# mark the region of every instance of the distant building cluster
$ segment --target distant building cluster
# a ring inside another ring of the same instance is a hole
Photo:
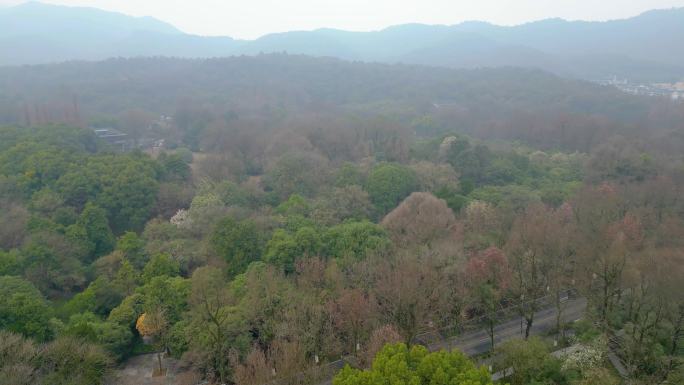
[[[152,122],[148,128],[149,129],[151,130],[156,128],[165,130],[170,128],[173,121],[173,118],[169,116],[163,115],[162,114],[159,118]]]
[[[679,82],[675,83],[658,83],[654,85],[671,93],[671,99],[677,101],[681,100],[684,101],[684,82]]]
[[[114,148],[123,152],[127,151],[132,147],[132,143],[127,134],[113,128],[92,128],[97,137],[105,141]]]
[[[91,127],[96,136],[106,142],[115,150],[123,152],[130,151],[137,148],[142,149],[153,154],[158,154],[165,145],[165,140],[146,137],[134,139],[129,135],[117,129],[110,127]],[[163,130],[168,130],[172,124],[172,118],[168,116],[162,115],[147,126],[147,132],[151,132]]]
[[[626,93],[637,95],[657,97],[668,97],[674,101],[684,101],[684,82],[668,83],[635,83],[625,79],[619,79],[616,77],[598,80],[597,83],[608,86],[612,86]]]

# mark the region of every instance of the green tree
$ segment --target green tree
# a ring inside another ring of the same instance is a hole
[[[276,212],[282,215],[287,216],[301,216],[305,217],[309,215],[310,209],[309,203],[307,201],[304,197],[298,194],[291,194],[287,200],[282,203],[276,208]]]
[[[435,192],[435,196],[439,198],[444,200],[454,213],[458,213],[469,203],[469,198],[461,194],[460,195],[460,191],[456,191],[446,188],[440,188]]]
[[[39,349],[33,341],[25,338],[19,334],[12,333],[4,330],[0,330],[0,383],[11,385],[32,385],[39,382],[39,373],[34,364],[39,356]]]
[[[229,217],[219,221],[215,228],[211,240],[214,249],[219,255],[225,259],[228,264],[227,270],[230,275],[235,275],[243,272],[250,263],[259,260],[261,256],[263,246],[262,245],[263,241],[255,223],[251,220],[247,220],[239,222]]]
[[[384,229],[380,226],[367,221],[360,222],[347,222],[330,228],[325,232],[323,242],[325,255],[338,258],[349,257],[357,259],[361,259],[373,252],[379,252],[387,248],[391,244]]]
[[[91,167],[79,167],[79,165],[73,165],[72,169],[63,174],[55,184],[57,192],[64,198],[64,203],[77,208],[83,208],[87,202],[95,198],[100,190],[99,181],[100,176],[95,168]]]
[[[143,307],[144,309],[145,296],[139,293],[135,293],[125,298],[119,305],[111,311],[107,319],[107,320],[127,327],[132,330],[139,316],[144,312]]]
[[[300,228],[293,234],[281,229],[276,230],[266,246],[264,254],[264,261],[271,263],[282,268],[285,272],[290,273],[294,272],[294,264],[297,259],[305,257],[316,256],[321,250],[322,244],[320,234],[312,227],[305,226]]]
[[[409,168],[398,164],[390,163],[381,163],[373,168],[368,177],[366,188],[370,196],[372,202],[381,214],[385,214],[399,204],[404,198],[417,189],[418,185],[417,179],[415,173]]]
[[[135,232],[127,231],[117,240],[116,246],[116,250],[121,251],[126,259],[132,263],[135,267],[139,269],[143,268],[146,262],[145,241],[138,236]]]
[[[577,385],[616,385],[620,384],[620,379],[615,375],[609,369],[603,368],[596,368],[589,371],[581,381],[577,382]],[[670,381],[671,384],[682,383],[675,381]]]
[[[44,375],[41,383],[59,385],[94,385],[103,384],[106,375],[110,369],[112,363],[110,358],[102,348],[79,338],[65,336],[57,339],[46,345],[40,356],[39,366]]]
[[[343,187],[336,187],[318,198],[311,216],[316,222],[326,225],[335,225],[347,220],[355,220],[357,221],[369,219],[371,213],[373,208],[367,192],[362,189],[360,185],[351,185]]]
[[[121,263],[121,264],[114,277],[112,283],[118,292],[125,294],[127,296],[132,294],[135,288],[139,284],[140,280],[140,274],[132,265],[126,258]]]
[[[357,165],[352,163],[344,163],[337,171],[335,177],[335,186],[340,188],[349,186],[354,185],[363,185],[363,176]]]
[[[98,207],[92,203],[87,203],[80,216],[76,224],[83,228],[89,242],[93,244],[92,256],[95,258],[106,254],[113,250],[115,243],[115,239],[108,223],[106,211]]]
[[[2,276],[0,279],[0,329],[4,329],[31,337],[41,341],[49,339],[52,333],[49,324],[50,317],[52,312],[47,302],[39,291],[29,282],[19,277],[7,276]]]
[[[493,159],[493,155],[487,145],[479,144],[472,146],[468,140],[464,138],[459,138],[450,145],[446,155],[446,160],[454,169],[460,173],[462,180],[478,184],[483,183],[488,175],[487,170]]]
[[[142,305],[143,311],[154,310],[160,308],[163,310],[166,320],[171,324],[179,321],[182,315],[187,309],[187,302],[190,291],[190,281],[181,277],[175,277],[159,276],[151,279],[150,282],[138,288],[137,292],[143,295]]]
[[[371,369],[363,371],[346,366],[333,380],[333,385],[378,385],[391,384],[422,385],[492,385],[491,376],[485,367],[478,368],[462,353],[456,350],[449,352],[444,351],[429,353],[424,346],[414,346],[410,349],[403,343],[386,345],[375,358]]]
[[[154,206],[159,188],[158,180],[160,172],[158,164],[143,154],[135,153],[124,156],[100,156],[92,159],[84,166],[96,170],[98,174],[98,192],[93,201],[99,206],[107,210],[108,216],[112,230],[117,234],[129,230],[140,230],[148,219]]]
[[[299,194],[305,196],[313,196],[321,187],[325,185],[328,178],[327,159],[318,154],[314,153],[303,152],[301,153],[288,153],[280,157],[267,172],[264,177],[264,181],[267,188],[271,190],[281,199],[285,199],[293,194]]]
[[[282,270],[286,272],[292,272],[294,269],[294,261],[300,256],[299,252],[299,248],[292,234],[283,229],[277,229],[267,244],[264,255],[264,261],[284,269]]]
[[[23,262],[23,257],[18,250],[14,249],[7,252],[0,250],[0,276],[5,275],[15,275],[20,274]]]
[[[508,261],[504,253],[496,247],[491,247],[471,257],[466,268],[467,286],[469,287],[471,295],[471,307],[482,316],[486,324],[492,350],[494,347],[495,333],[495,327],[497,322],[496,313],[500,308],[502,300],[504,299],[509,285],[511,272],[508,265]]]
[[[133,333],[129,327],[108,321],[104,321],[92,313],[86,312],[72,315],[60,334],[68,336],[77,337],[99,345],[109,352],[115,359],[120,360],[126,356],[130,351],[133,338]]]
[[[511,385],[518,385],[556,383],[564,383],[560,368],[561,364],[559,360],[550,355],[548,348],[544,342],[538,337],[533,337],[526,340],[512,340],[505,343],[497,348],[498,354],[498,360],[497,364],[501,369],[505,369],[507,378]]]
[[[91,283],[85,290],[71,298],[64,306],[64,311],[68,314],[73,314],[85,312],[91,312],[103,316],[109,314],[110,311],[120,303],[124,296],[123,292],[117,289],[117,287],[104,277],[101,276]]]
[[[253,196],[250,192],[243,187],[233,182],[227,180],[212,186],[213,190],[224,204],[228,206],[239,206],[248,207],[256,201],[257,197]]]
[[[60,337],[51,342],[39,347],[30,340],[4,330],[0,330],[0,383],[11,385],[32,385],[39,384],[72,385],[96,385],[103,384],[105,377],[111,366],[111,360],[101,348],[82,339],[70,336]]]
[[[162,276],[172,277],[180,275],[180,264],[169,255],[161,253],[154,256],[145,266],[142,273],[143,282],[149,282],[152,278]]]
[[[210,372],[223,382],[228,380],[231,369],[229,359],[230,350],[245,344],[239,342],[246,327],[241,315],[233,305],[235,300],[225,280],[224,274],[218,269],[210,267],[201,267],[194,272],[191,281],[191,293],[189,298],[192,330],[191,339],[192,348],[203,352],[206,357]]]
[[[165,374],[162,364],[162,354],[166,349],[166,343],[169,330],[169,324],[164,309],[158,306],[156,306],[149,309],[141,315],[136,323],[136,328],[142,336],[153,338],[155,348],[157,349],[158,371],[153,372],[153,376],[160,376]]]
[[[79,290],[86,282],[81,262],[76,258],[82,251],[69,242],[67,238],[57,232],[49,231],[37,231],[24,246],[21,252],[24,258],[24,276],[45,294],[57,294]]]
[[[250,328],[250,332],[260,344],[265,345],[271,343],[276,337],[282,324],[282,316],[291,300],[293,295],[292,281],[286,279],[283,273],[278,269],[262,262],[257,262],[250,265],[245,273],[238,276],[231,282],[230,289],[236,296],[239,302],[238,306]]]
[[[26,228],[29,221],[29,212],[23,206],[16,204],[9,204],[0,200],[0,211],[3,215],[0,215],[0,249],[12,249],[20,246],[27,234]]]
[[[73,161],[69,164],[69,168],[56,182],[56,189],[64,198],[66,204],[81,208],[88,202],[92,202],[106,210],[108,219],[113,230],[118,233],[131,229],[139,230],[148,218],[155,201],[158,190],[158,180],[164,169],[158,163],[139,153],[122,155],[96,155],[87,157],[78,161]]]
[[[160,154],[157,160],[160,163],[163,170],[163,176],[165,180],[170,180],[185,181],[190,175],[190,168],[187,161],[183,159],[182,154],[171,154],[164,152]]]

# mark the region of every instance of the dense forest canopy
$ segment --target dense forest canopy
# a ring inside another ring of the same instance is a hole
[[[612,89],[522,68],[459,70],[353,62],[279,54],[205,60],[154,58],[0,68],[0,373],[13,384],[94,384],[112,381],[114,369],[139,353],[159,352],[159,375],[172,359],[183,383],[318,383],[331,377],[325,364],[349,356],[357,367],[341,370],[334,384],[384,384],[396,375],[411,384],[492,384],[492,373],[460,352],[427,352],[425,335],[450,337],[474,328],[487,330],[486,358],[494,371],[514,369],[504,380],[513,384],[613,384],[619,380],[607,360],[608,353],[617,354],[634,383],[677,383],[683,376],[684,269],[684,107],[669,100],[625,95]],[[496,334],[511,308],[521,322],[522,341],[501,344]],[[537,337],[538,313],[552,308],[559,314],[548,334]],[[568,300],[588,302],[579,323],[561,317]],[[99,135],[97,129],[116,129],[126,134],[127,150]],[[560,347],[572,348],[566,357],[549,354]]]
[[[7,124],[38,124],[57,121],[80,125],[118,125],[131,135],[143,135],[140,131],[161,115],[176,117],[177,126],[184,126],[185,144],[197,149],[206,131],[223,127],[235,129],[251,125],[251,130],[272,131],[283,126],[324,130],[328,127],[314,127],[325,120],[342,127],[357,126],[360,119],[367,126],[396,125],[420,135],[433,136],[456,130],[486,139],[521,140],[538,148],[585,152],[614,135],[669,143],[672,133],[681,131],[683,110],[680,104],[627,95],[612,88],[561,78],[536,70],[510,68],[470,70],[453,70],[412,66],[352,63],[334,59],[286,55],[263,55],[255,57],[197,60],[159,58],[139,59],[114,59],[97,63],[75,62],[49,66],[8,67],[0,69],[0,122]]]

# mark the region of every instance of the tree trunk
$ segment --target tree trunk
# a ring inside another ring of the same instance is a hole
[[[526,324],[525,335],[525,339],[526,341],[529,337],[532,325],[533,325],[534,317],[534,309],[532,309],[532,312],[531,312],[529,317],[525,317]]]
[[[494,350],[495,345],[494,332],[495,323],[490,318],[488,326],[489,337],[490,335],[491,350]]]
[[[601,321],[603,325],[605,331],[606,328],[607,330],[607,315],[609,304],[609,296],[608,291],[609,289],[607,281],[604,280],[603,289],[603,305],[601,311]]]
[[[161,376],[163,373],[162,363],[161,354],[163,353],[159,352],[157,354],[159,369],[159,375]]]
[[[559,335],[561,339],[564,339],[564,331],[562,327],[562,316],[563,306],[561,300],[561,292],[557,291],[556,291],[555,295],[556,315],[556,331],[558,335]]]
[[[222,354],[223,350],[222,348],[223,338],[224,340],[222,331],[221,324],[216,314],[212,315],[212,320],[216,329],[216,340],[214,341],[215,347],[215,363],[217,367],[219,374],[220,379],[222,383],[226,381],[225,364],[223,360]]]

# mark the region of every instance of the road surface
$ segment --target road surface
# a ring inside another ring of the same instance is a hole
[[[491,347],[490,338],[486,330],[480,330],[449,339],[427,345],[428,350],[433,351],[437,351],[442,349],[449,350],[456,348],[460,350],[469,356],[474,356],[483,354],[489,351]],[[538,311],[535,315],[533,325],[530,331],[530,335],[538,335],[543,334],[555,328],[557,312],[555,306]],[[495,328],[495,347],[506,341],[516,338],[522,338],[524,335],[524,323],[522,332],[521,334],[520,318],[516,318],[499,324]],[[561,319],[564,323],[572,322],[582,318],[587,306],[587,300],[582,298],[568,300],[565,304]],[[319,383],[319,385],[332,385],[332,379]],[[341,368],[343,364],[340,360],[340,364],[334,365]]]
[[[465,334],[454,338],[450,340],[428,345],[428,349],[432,351],[443,349],[449,350],[455,348],[460,350],[469,356],[474,356],[486,353],[490,350],[491,345],[490,338],[486,330],[479,331]],[[502,323],[496,326],[494,334],[495,346],[514,338],[522,338],[524,335],[524,322],[522,332],[520,318],[516,318]],[[547,332],[556,327],[556,317],[557,313],[555,307],[541,310],[535,314],[533,325],[530,331],[531,335],[539,335]],[[565,308],[562,314],[562,322],[567,323],[582,318],[587,305],[586,299],[581,298],[577,299],[569,300],[565,303]]]

